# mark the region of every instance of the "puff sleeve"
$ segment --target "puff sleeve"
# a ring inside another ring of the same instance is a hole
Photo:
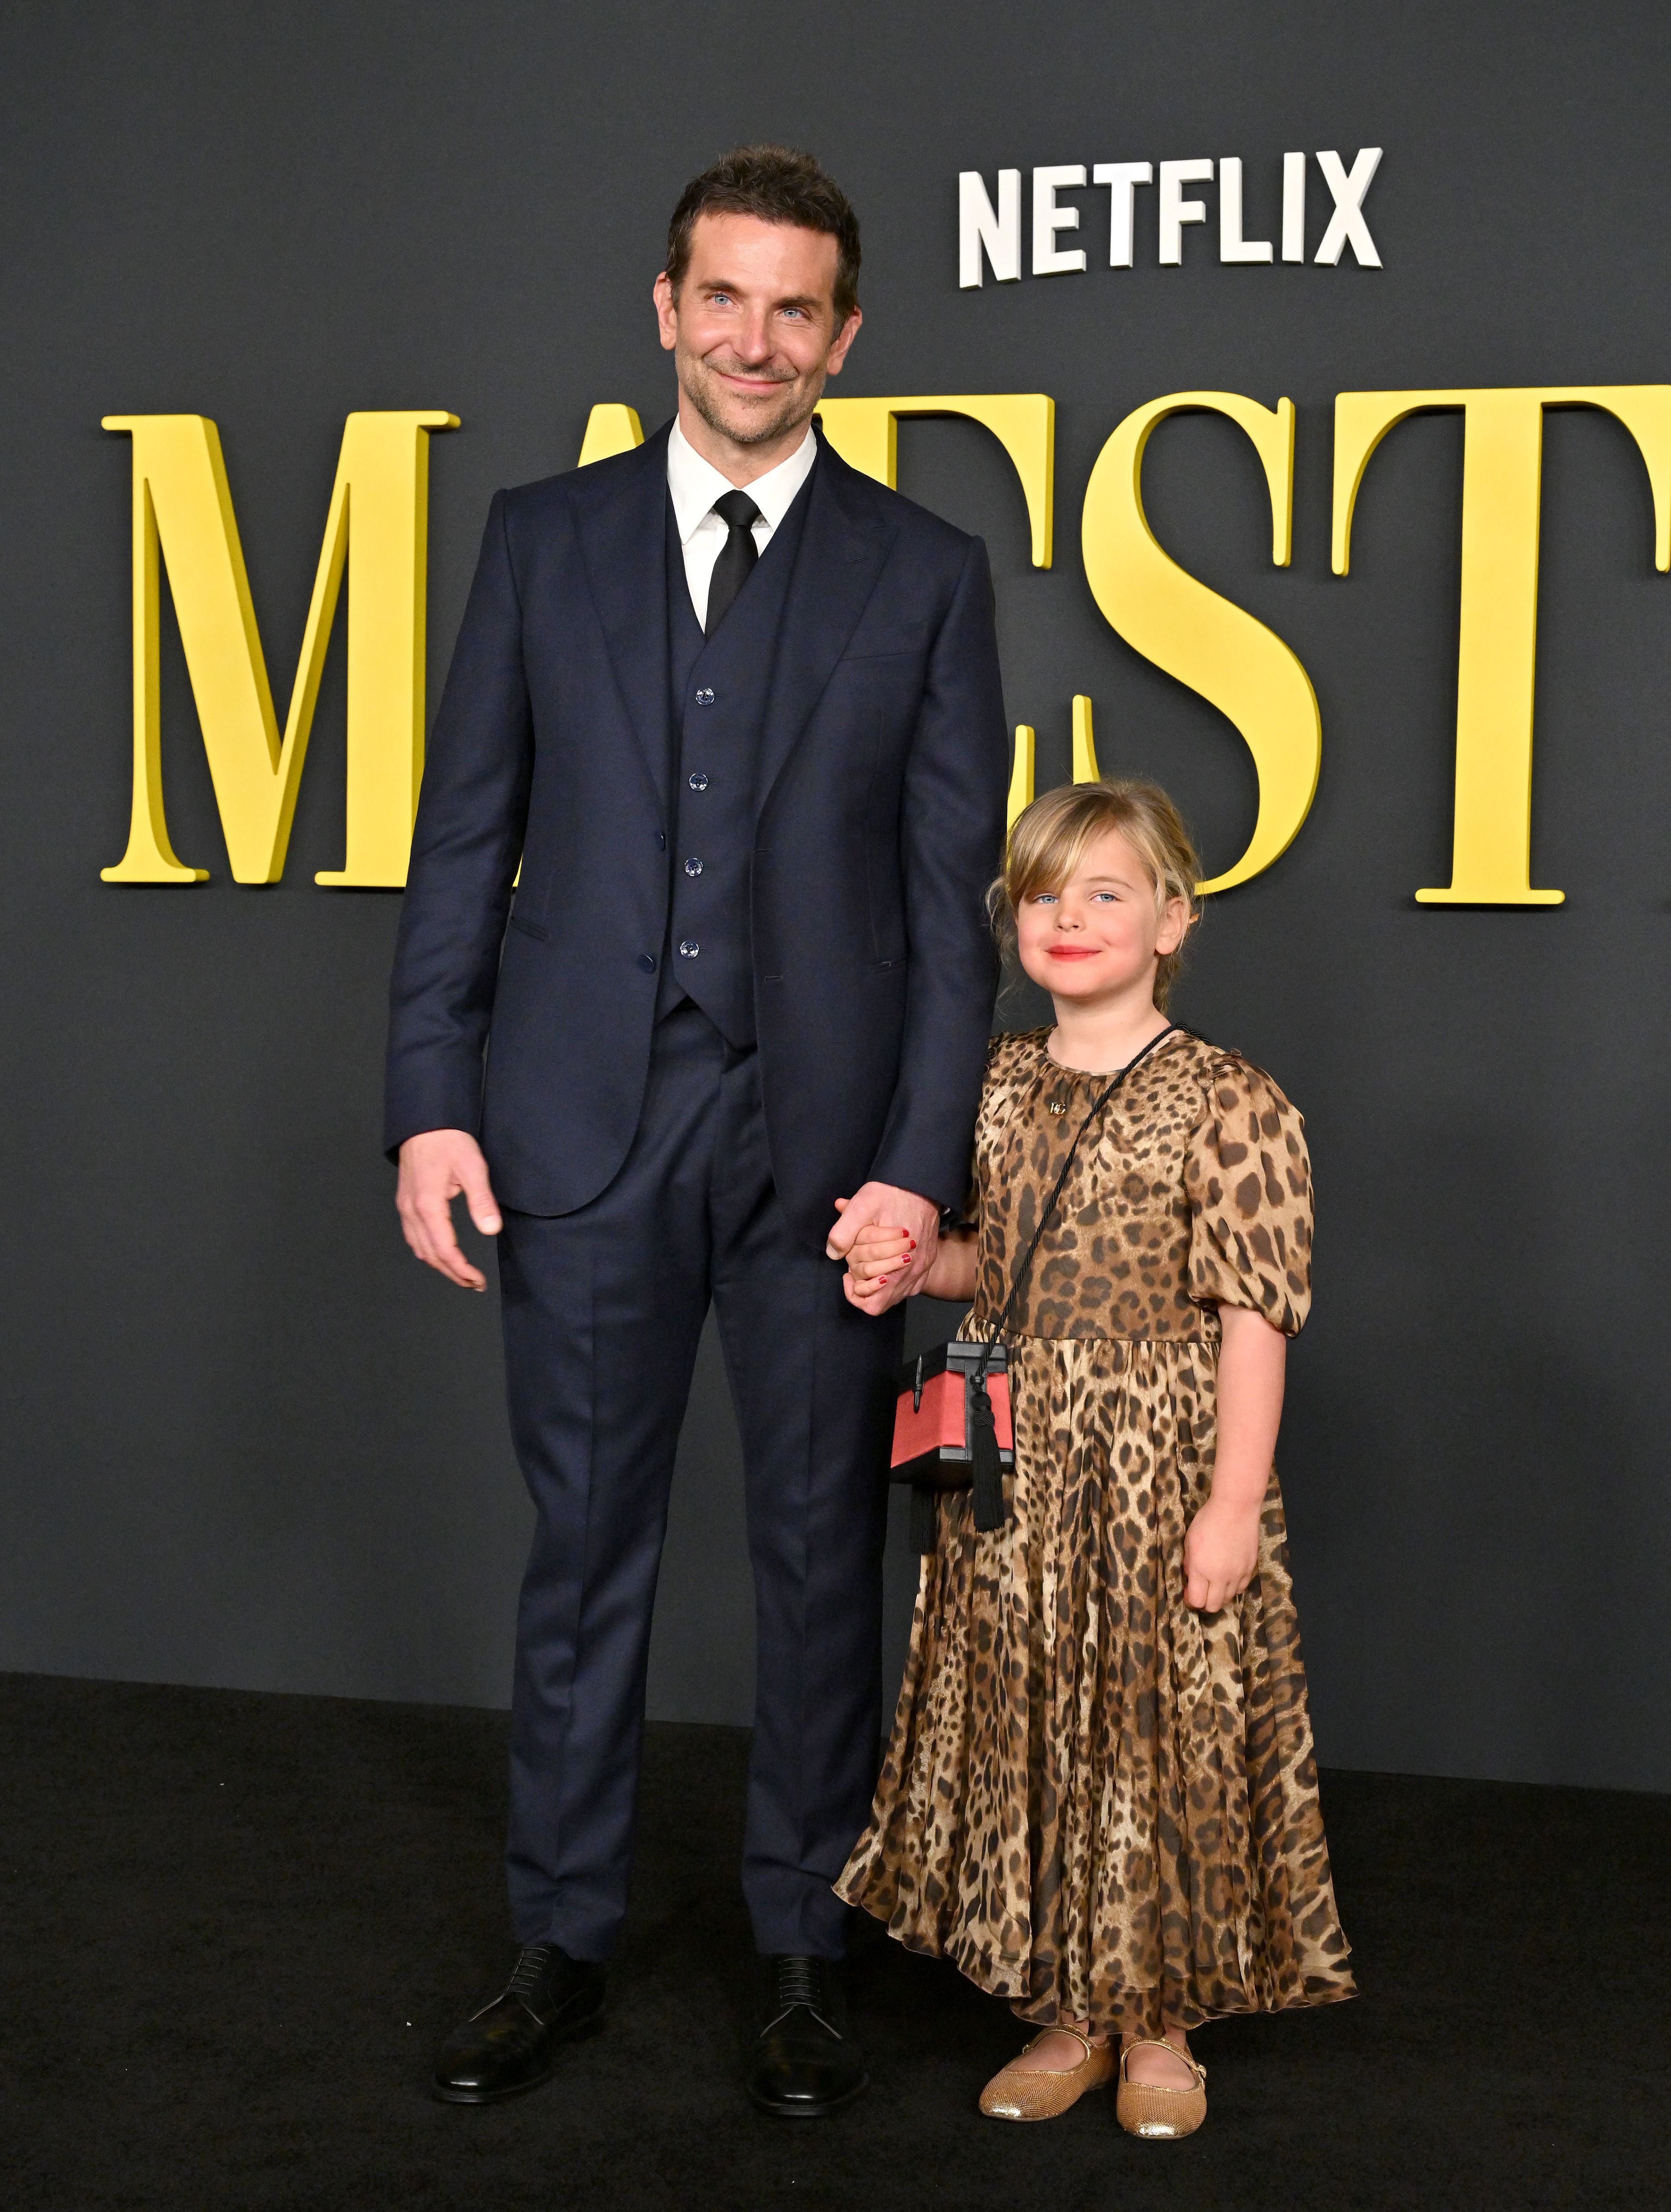
[[[1297,1334],[1309,1312],[1313,1205],[1310,1171],[1302,1116],[1268,1076],[1241,1060],[1227,1056],[1214,1064],[1205,1085],[1203,1113],[1191,1133],[1184,1170],[1192,1223],[1188,1267],[1190,1297],[1197,1303],[1229,1304],[1255,1310],[1285,1335]]]

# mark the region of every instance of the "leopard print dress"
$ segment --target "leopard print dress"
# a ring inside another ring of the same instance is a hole
[[[1183,1602],[1184,1533],[1211,1486],[1220,1302],[1250,1308],[1292,1335],[1308,1309],[1311,1190],[1302,1120],[1272,1080],[1242,1058],[1178,1030],[1163,1039],[1089,1130],[1007,1331],[1016,1442],[1007,1525],[977,1534],[967,1492],[941,1493],[936,1548],[924,1561],[907,1670],[869,1823],[835,1887],[911,1948],[945,1958],[1029,2021],[1089,2021],[1095,2032],[1154,2034],[1220,2015],[1332,2002],[1355,1994],[1324,1839],[1279,1488],[1273,1471],[1265,1501],[1257,1571],[1245,1595],[1206,1618]],[[1107,1080],[1057,1064],[1042,1030],[994,1040],[974,1145],[979,1286],[967,1334],[989,1333],[1076,1131]]]

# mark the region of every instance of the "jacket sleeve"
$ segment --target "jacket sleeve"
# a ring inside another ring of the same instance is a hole
[[[484,1056],[512,885],[521,853],[533,765],[532,713],[524,671],[520,602],[511,564],[502,491],[491,506],[482,550],[427,755],[391,981],[384,1143],[392,1158],[406,1137],[438,1127],[479,1132]]]
[[[989,563],[983,543],[971,539],[954,595],[931,653],[921,712],[905,777],[900,840],[910,962],[900,1075],[870,1176],[955,1208],[967,1198],[972,1135],[980,1091],[997,977],[997,962],[985,906],[985,893],[1002,859],[1009,760]]]

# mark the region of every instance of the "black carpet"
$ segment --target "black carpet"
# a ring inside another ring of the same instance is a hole
[[[504,1791],[503,1718],[474,1711],[0,1676],[4,2125],[0,2198],[10,2212],[101,2212],[101,2208],[410,2208],[931,2207],[1238,2212],[1240,2208],[1656,2206],[1671,2195],[1668,2090],[1671,1799],[1343,1773],[1325,1776],[1324,1805],[1362,1997],[1312,2014],[1217,2025],[1199,2036],[1211,2100],[1204,2130],[1177,2146],[1125,2138],[1103,2096],[1042,2127],[1001,2126],[978,2117],[978,2087],[1020,2041],[1005,2010],[942,1968],[861,1934],[849,1969],[852,2008],[873,2067],[870,2093],[830,2122],[793,2125],[755,2115],[738,2088],[752,1994],[747,1936],[735,1875],[746,1737],[725,1729],[650,1729],[632,1915],[613,1975],[607,2032],[564,2055],[554,2084],[503,2107],[461,2111],[430,2102],[424,2089],[432,2048],[509,1962],[498,1865]]]

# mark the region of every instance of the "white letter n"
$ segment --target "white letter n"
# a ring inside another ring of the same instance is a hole
[[[984,284],[983,248],[997,282],[1016,281],[1021,277],[1021,172],[1019,167],[998,171],[998,208],[995,214],[980,172],[960,173],[960,289],[978,288]]]

